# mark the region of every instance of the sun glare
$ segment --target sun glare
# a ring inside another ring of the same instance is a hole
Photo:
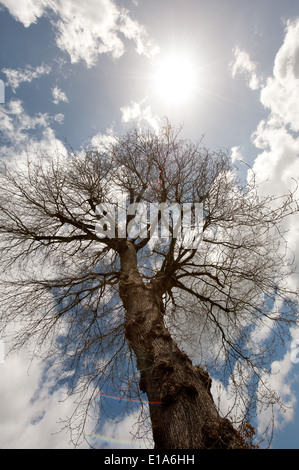
[[[183,57],[177,56],[173,56],[158,63],[155,79],[155,86],[158,97],[171,104],[180,104],[187,101],[192,96],[195,91],[196,79],[196,73],[194,64],[189,60]]]

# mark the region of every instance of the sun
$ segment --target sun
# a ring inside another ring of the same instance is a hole
[[[196,87],[196,69],[194,63],[189,59],[180,55],[174,55],[160,61],[157,65],[155,77],[155,86],[156,92],[159,98],[160,99],[174,105],[181,104],[188,101],[194,94]]]

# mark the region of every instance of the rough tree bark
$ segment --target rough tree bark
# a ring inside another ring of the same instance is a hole
[[[148,283],[144,283],[138,271],[136,251],[134,245],[127,240],[120,252],[121,258],[121,268],[120,295],[126,311],[126,336],[135,353],[137,360],[137,366],[140,371],[140,390],[146,393],[150,406],[150,413],[155,449],[164,449],[247,448],[248,446],[240,434],[232,425],[229,420],[221,417],[216,408],[210,391],[211,381],[208,373],[199,366],[193,366],[186,354],[180,350],[168,331],[164,324],[162,296],[171,281],[167,279],[155,280]]]

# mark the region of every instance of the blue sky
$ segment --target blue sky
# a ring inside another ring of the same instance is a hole
[[[40,146],[45,152],[64,147],[66,141],[76,149],[108,131],[123,132],[134,124],[159,128],[165,115],[175,124],[183,124],[183,136],[195,140],[204,135],[204,144],[211,149],[226,148],[245,179],[247,169],[242,160],[255,169],[258,181],[270,180],[264,187],[265,192],[277,194],[289,191],[292,177],[299,177],[298,151],[299,113],[299,0],[88,0],[2,0],[0,4],[0,78],[5,82],[5,104],[0,104],[0,143],[2,155],[23,154],[25,147],[36,148]],[[72,412],[72,403],[61,401],[65,390],[56,387],[53,394],[54,374],[44,378],[42,366],[38,364],[29,365],[29,354],[24,350],[0,365],[0,448],[56,448],[69,446],[67,433],[54,434],[59,428],[57,421]],[[289,406],[285,414],[276,414],[276,428],[272,448],[299,448],[299,365],[291,361],[291,345],[287,343],[273,363],[271,380]],[[103,432],[108,440],[105,446],[121,446],[128,440],[135,418],[131,414],[117,425],[105,423]],[[180,78],[175,89],[161,89],[161,70],[171,57],[174,76]],[[298,259],[298,218],[289,223],[289,243]],[[181,70],[190,67],[189,76],[180,76]],[[292,329],[292,338],[299,339],[299,332]]]

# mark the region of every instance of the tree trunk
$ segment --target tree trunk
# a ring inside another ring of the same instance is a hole
[[[157,282],[143,283],[137,268],[137,259],[135,249],[131,243],[126,241],[126,245],[121,252],[121,266],[120,295],[126,311],[126,335],[136,355],[137,361],[137,366],[140,371],[140,390],[146,393],[148,397],[155,449],[193,449],[216,448],[249,448],[243,438],[227,419],[220,417],[215,405],[210,391],[211,380],[207,372],[198,366],[193,366],[187,355],[180,350],[164,325],[163,316],[162,295]]]

